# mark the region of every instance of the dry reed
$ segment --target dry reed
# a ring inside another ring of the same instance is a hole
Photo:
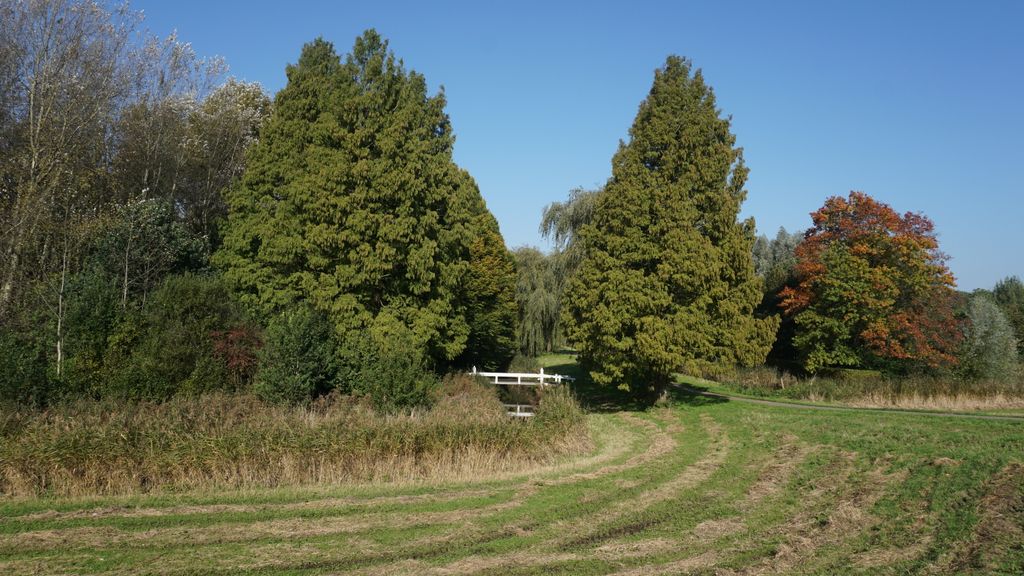
[[[304,408],[269,405],[249,395],[214,394],[159,403],[122,404],[107,402],[83,401],[57,406],[42,412],[27,410],[0,410],[0,494],[19,497],[129,494],[162,490],[256,487],[343,483],[357,481],[395,481],[427,478],[458,479],[484,471],[506,471],[551,461],[589,448],[586,427],[579,407],[567,393],[554,393],[543,399],[535,417],[524,422],[509,419],[492,391],[474,384],[449,383],[432,408],[391,415],[375,413],[367,404],[348,398],[332,398]]]
[[[875,371],[859,370],[840,370],[825,376],[800,377],[769,367],[761,367],[738,372],[728,379],[728,385],[748,394],[824,402],[836,402],[861,407],[895,408],[952,411],[1024,410],[1024,377],[1002,381],[966,380],[950,376],[941,377],[920,375],[904,376],[885,375]]]

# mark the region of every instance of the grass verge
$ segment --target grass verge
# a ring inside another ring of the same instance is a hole
[[[735,374],[712,381],[690,380],[712,390],[753,397],[870,408],[889,408],[946,412],[974,412],[1016,414],[1024,414],[1024,380],[994,381],[964,381],[949,377],[908,376],[904,377],[888,376],[872,371],[845,370],[822,376],[797,377],[770,367],[738,370]]]

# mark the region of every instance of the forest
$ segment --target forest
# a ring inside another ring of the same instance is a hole
[[[679,373],[744,380],[744,370],[768,366],[780,380],[832,375],[850,380],[919,378],[976,391],[1020,389],[1018,357],[1024,337],[1024,284],[1012,275],[985,292],[959,293],[930,220],[921,213],[899,213],[863,192],[828,196],[805,230],[757,237],[754,220],[738,221],[748,169],[710,86],[687,59],[671,55],[660,69],[624,143],[612,159],[612,176],[600,190],[577,189],[546,207],[539,226],[555,249],[507,248],[472,176],[451,159],[454,136],[442,93],[428,94],[425,77],[407,68],[370,29],[342,56],[323,38],[306,43],[279,94],[226,77],[224,61],[199,56],[178,37],[156,38],[142,29],[140,13],[85,2],[5,3],[0,35],[0,226],[0,359],[0,399],[11,404],[42,407],[69,399],[164,400],[216,391],[253,393],[266,401],[303,405],[329,393],[369,398],[379,410],[425,406],[442,375],[470,369],[530,368],[538,354],[572,348],[594,382],[656,398]]]

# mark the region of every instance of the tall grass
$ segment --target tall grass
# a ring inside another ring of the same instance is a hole
[[[1002,380],[971,380],[948,376],[943,377],[922,375],[896,376],[868,370],[835,370],[826,375],[799,377],[771,367],[760,367],[740,371],[721,379],[722,383],[743,393],[760,396],[843,403],[861,406],[894,407],[947,410],[974,410],[1024,408],[1024,378],[1019,373],[1016,377]]]
[[[507,470],[548,461],[589,447],[581,410],[568,393],[555,392],[542,399],[536,417],[523,422],[509,419],[493,390],[460,375],[443,383],[432,408],[389,416],[375,412],[368,403],[345,397],[330,397],[304,409],[268,404],[251,395],[212,394],[193,398],[176,398],[163,403],[125,403],[83,401],[56,406],[44,411],[0,409],[0,494],[11,496],[126,494],[154,491],[225,487],[260,487],[360,481],[411,480],[429,477],[452,479],[488,470]]]

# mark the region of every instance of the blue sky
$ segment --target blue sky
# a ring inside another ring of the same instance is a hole
[[[1024,166],[1024,1],[952,2],[580,2],[260,2],[136,0],[132,7],[145,11],[147,28],[163,36],[174,30],[200,54],[224,56],[234,77],[260,82],[271,94],[284,86],[284,65],[296,61],[303,44],[322,35],[344,54],[363,30],[376,27],[407,66],[424,74],[432,87],[444,86],[456,137],[455,160],[475,177],[510,247],[527,244],[546,247],[537,230],[542,208],[577,186],[595,187],[610,177],[610,160],[667,54],[690,57],[714,88],[723,113],[733,117],[733,128],[751,171],[742,216],[754,216],[759,230],[772,236],[780,225],[792,231],[810,226],[809,214],[829,197],[860,189],[900,211],[922,212],[933,220],[961,289],[989,288],[1006,275],[1024,276],[1024,187],[1021,173]]]

